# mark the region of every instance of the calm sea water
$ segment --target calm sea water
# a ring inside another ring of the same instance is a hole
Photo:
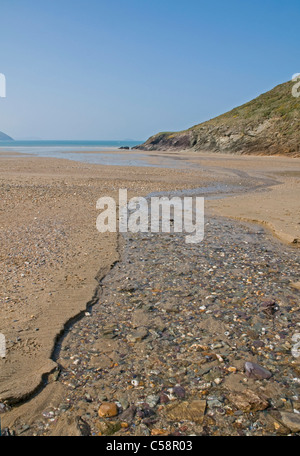
[[[0,141],[0,151],[7,151],[28,154],[43,157],[68,159],[93,164],[115,165],[122,166],[152,166],[147,162],[146,157],[142,154],[132,154],[127,150],[123,150],[118,153],[110,154],[105,152],[115,151],[122,147],[132,147],[142,143],[142,141],[56,141],[53,140],[49,141]]]
[[[102,151],[112,149],[117,149],[122,146],[132,147],[142,143],[142,141],[75,141],[63,140],[59,141],[53,140],[36,140],[32,141],[0,141],[0,150],[7,150],[25,153],[37,154],[37,155],[49,153],[53,154],[61,152],[76,151]]]

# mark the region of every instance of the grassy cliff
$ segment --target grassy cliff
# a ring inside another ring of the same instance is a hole
[[[192,149],[196,150],[229,153],[276,155],[300,156],[300,98],[292,97],[292,88],[295,83],[290,81],[280,85],[249,102],[213,119],[179,132],[163,132],[150,137],[143,145],[136,147],[143,150]]]

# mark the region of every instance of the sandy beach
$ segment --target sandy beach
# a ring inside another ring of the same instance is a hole
[[[84,313],[89,305],[98,302],[97,284],[120,258],[121,251],[118,235],[114,233],[98,234],[95,225],[97,216],[96,201],[102,196],[111,196],[117,198],[119,188],[127,188],[129,196],[144,196],[151,192],[158,192],[216,186],[220,184],[232,189],[231,196],[207,200],[206,209],[208,213],[258,224],[265,227],[284,243],[297,249],[300,242],[300,160],[280,157],[251,157],[178,152],[170,154],[149,152],[146,159],[153,165],[159,165],[163,159],[179,162],[176,168],[112,166],[93,165],[74,161],[26,156],[10,153],[2,153],[0,157],[1,225],[1,277],[0,332],[6,336],[7,352],[6,358],[0,360],[0,401],[13,407],[1,418],[4,425],[10,427],[25,414],[33,419],[56,398],[61,398],[63,394],[62,386],[55,383],[57,364],[53,357],[55,343],[67,323],[80,314]],[[28,402],[18,407],[13,406],[29,398],[40,389],[48,378],[48,386]],[[138,155],[137,151],[130,152]]]
[[[190,2],[113,2],[36,2],[1,2],[0,146],[0,442],[14,443],[2,437],[104,436],[97,440],[99,452],[131,451],[135,454],[182,452],[199,455],[203,448],[201,437],[300,436],[300,75],[297,61],[300,2],[251,2]]]

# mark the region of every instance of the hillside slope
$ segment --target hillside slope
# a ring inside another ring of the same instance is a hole
[[[4,133],[0,131],[0,141],[13,141],[13,138],[12,138]]]
[[[290,81],[280,85],[249,102],[224,114],[186,130],[174,133],[170,132],[159,133],[151,137],[143,144],[135,148],[143,150],[192,149],[196,150],[229,153],[274,155],[300,156],[300,98],[292,97],[292,88],[295,82]]]

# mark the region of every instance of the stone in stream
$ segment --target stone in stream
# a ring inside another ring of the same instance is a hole
[[[262,412],[262,419],[265,419],[267,426],[267,430],[271,432],[276,432],[276,435],[286,435],[290,433],[290,430],[280,422],[278,417],[276,417],[271,414],[265,414],[265,412]]]
[[[138,309],[133,313],[132,320],[132,324],[134,328],[145,327],[149,324],[149,317],[148,313],[147,313],[142,310]]]
[[[293,432],[300,432],[300,414],[293,413],[289,412],[281,412],[281,420],[283,424]]]
[[[59,418],[55,425],[55,426],[50,435],[53,436],[90,436],[90,427],[82,418],[78,416],[74,417],[68,416],[64,416]]]
[[[132,405],[119,416],[120,421],[126,422],[126,423],[130,424],[134,419],[137,411],[137,407],[133,405]]]
[[[223,406],[222,402],[216,397],[210,396],[207,399],[207,405],[209,409],[221,407]]]
[[[254,340],[252,343],[252,345],[256,348],[261,348],[265,346],[265,343],[259,340]]]
[[[250,362],[246,362],[245,365],[245,371],[246,375],[248,378],[259,379],[269,379],[272,375],[272,373],[258,364]]]
[[[182,386],[177,384],[177,385],[174,386],[174,388],[172,388],[172,391],[175,396],[179,398],[185,398],[185,390]]]
[[[298,290],[300,290],[300,281],[298,282],[291,282],[290,285],[294,288]]]
[[[204,419],[204,415],[206,407],[206,400],[194,400],[189,402],[187,401],[169,405],[166,408],[166,412],[167,418],[171,421],[179,422],[182,421],[192,421],[198,424],[202,424]]]
[[[261,307],[263,311],[267,316],[271,316],[277,311],[278,307],[277,308],[276,303],[274,300],[270,299],[265,301],[261,304]]]
[[[150,395],[146,397],[145,401],[149,406],[151,408],[155,407],[159,401],[160,399],[161,398],[157,395]]]
[[[244,412],[248,412],[264,410],[269,407],[269,403],[264,399],[259,396],[253,391],[249,389],[247,389],[241,392],[233,392],[229,394],[228,398],[231,403],[236,406],[236,408]]]
[[[124,412],[127,408],[128,410],[129,404],[128,395],[126,394],[122,394],[118,396],[119,403],[120,403],[123,410]]]
[[[169,301],[160,305],[161,310],[166,313],[179,313],[180,310],[178,305],[176,301],[172,299],[172,300]]]
[[[107,421],[101,421],[97,423],[97,427],[99,431],[100,435],[104,435],[108,436],[112,435],[120,430],[122,426],[121,427],[121,422],[117,421],[109,421],[105,420]]]
[[[165,404],[169,402],[170,400],[167,394],[163,392],[160,395],[160,402],[161,404]]]
[[[101,369],[105,369],[110,368],[113,364],[112,360],[106,355],[104,354],[99,354],[101,355],[92,356],[90,360],[90,366],[94,368]]]
[[[150,436],[150,431],[146,425],[142,423],[140,425],[136,426],[134,434],[136,436]]]
[[[103,325],[102,332],[102,336],[107,339],[112,339],[116,337],[115,330],[116,330],[116,326],[112,324],[108,324],[104,326]]]
[[[106,417],[104,418],[113,417],[117,415],[118,415],[118,409],[116,404],[114,403],[112,403],[106,402],[102,404],[99,409],[98,412],[99,417]]]
[[[128,335],[127,338],[128,342],[134,343],[139,342],[140,342],[148,336],[148,330],[144,327],[142,327],[138,329],[133,333]]]

